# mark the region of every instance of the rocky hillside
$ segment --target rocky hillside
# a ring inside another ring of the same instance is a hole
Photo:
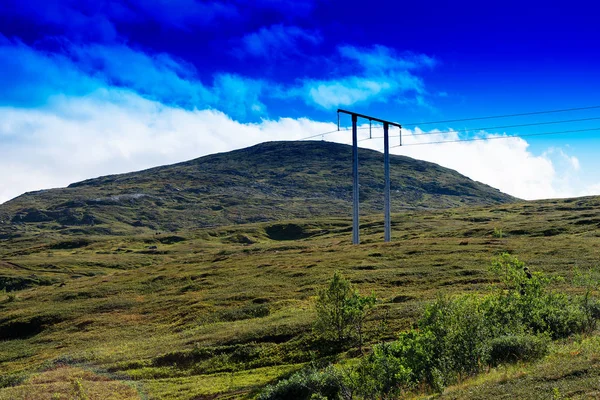
[[[72,184],[65,188],[26,193],[0,206],[0,239],[18,236],[25,231],[48,230],[70,234],[128,233],[132,230],[172,231],[185,228],[319,216],[349,216],[351,211],[352,185],[350,146],[322,141],[268,142],[244,149],[202,157],[191,161],[125,174],[105,176]],[[484,184],[471,180],[454,171],[435,164],[400,156],[391,156],[392,212],[410,208],[444,208],[468,205],[488,205],[512,202],[516,199]],[[359,153],[361,213],[369,214],[383,211],[383,154],[362,148]]]

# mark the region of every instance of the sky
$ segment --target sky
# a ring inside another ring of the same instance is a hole
[[[497,2],[437,1],[419,2],[308,0],[285,1],[269,0],[94,0],[1,0],[0,5],[0,204],[25,192],[65,186],[79,180],[173,163],[273,140],[297,140],[337,129],[338,107],[402,123],[402,146],[392,147],[391,152],[434,162],[520,198],[531,199],[600,195],[600,88],[600,24],[596,23],[600,6],[591,1]],[[367,121],[361,121],[360,146],[382,150],[381,129],[374,125],[370,141]],[[569,109],[586,109],[503,118],[435,123],[430,122]],[[351,134],[343,130],[314,138],[350,144]],[[392,131],[392,145],[399,143],[398,130]],[[351,119],[342,115],[341,126],[348,127]],[[549,135],[528,135],[564,131],[580,131]],[[430,144],[475,138],[484,140]]]

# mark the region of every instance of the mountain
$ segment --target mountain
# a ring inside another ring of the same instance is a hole
[[[351,146],[321,141],[301,141],[297,142],[269,142],[239,150],[207,156],[185,162],[124,174],[106,176],[75,183],[63,188],[26,193],[0,206],[0,238],[19,236],[23,231],[50,230],[68,234],[115,234],[141,230],[174,231],[179,229],[317,216],[348,216],[351,212],[352,186]],[[512,202],[516,199],[493,188],[438,165],[401,156],[390,156],[392,211],[420,208],[445,208],[468,205],[489,205]],[[359,164],[361,213],[368,214],[383,212],[383,154],[372,150],[359,149]]]

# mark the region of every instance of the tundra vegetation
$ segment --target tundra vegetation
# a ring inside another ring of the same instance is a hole
[[[322,370],[305,370],[266,388],[259,396],[259,400],[328,398],[333,399],[392,399],[429,391],[442,392],[447,386],[461,382],[466,378],[504,363],[530,362],[540,359],[548,353],[550,341],[564,339],[577,334],[592,334],[600,317],[600,302],[591,293],[591,287],[597,287],[596,274],[591,270],[584,275],[578,274],[577,278],[590,285],[584,295],[573,296],[546,289],[551,280],[539,272],[530,273],[521,261],[507,253],[502,253],[493,262],[490,269],[500,283],[483,295],[463,294],[439,298],[426,306],[414,327],[400,333],[397,340],[376,344],[368,355],[348,363],[333,364]],[[317,311],[319,326],[323,318],[329,322],[330,330],[326,332],[340,343],[350,338],[341,334],[354,320],[349,316],[364,314],[366,309],[357,306],[363,298],[366,305],[374,297],[362,298],[350,289],[348,282],[336,272],[327,289],[319,296]]]
[[[70,228],[69,233],[32,222],[16,236],[4,239],[0,247],[0,320],[0,399],[131,399],[302,398],[497,398],[592,398],[600,396],[600,340],[597,329],[600,198],[593,197],[435,210],[416,210],[393,214],[393,243],[383,243],[382,216],[364,216],[361,221],[361,246],[350,244],[350,219],[324,217],[160,232],[145,226],[121,225],[119,234],[98,231],[101,225]],[[342,293],[339,314],[330,306],[335,297],[327,293]],[[340,329],[331,330],[322,322],[337,318]]]

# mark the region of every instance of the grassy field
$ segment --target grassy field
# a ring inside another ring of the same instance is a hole
[[[338,269],[364,294],[374,292],[379,302],[366,324],[371,344],[391,339],[414,322],[424,304],[443,294],[486,291],[492,281],[486,269],[495,255],[508,251],[527,263],[532,270],[567,278],[555,286],[560,290],[574,290],[568,283],[575,268],[597,267],[600,256],[600,198],[539,201],[488,207],[457,208],[441,211],[413,211],[393,215],[393,243],[384,244],[382,216],[365,216],[361,222],[362,245],[351,246],[351,221],[347,219],[306,219],[187,230],[162,234],[68,236],[51,230],[31,231],[20,237],[3,241],[0,250],[0,285],[8,290],[0,295],[0,399],[185,399],[252,398],[261,387],[311,363],[348,359],[359,355],[355,349],[337,355],[321,345],[312,332],[315,295]],[[498,367],[446,390],[441,398],[591,398],[600,396],[600,339],[593,335],[554,343],[552,353],[536,364]]]

